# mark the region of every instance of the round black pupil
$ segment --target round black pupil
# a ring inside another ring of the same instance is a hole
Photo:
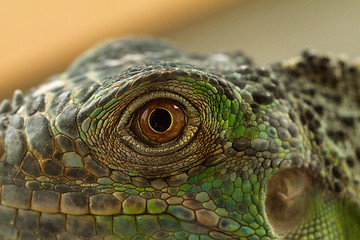
[[[159,108],[157,108],[151,113],[149,121],[151,128],[158,132],[164,132],[170,128],[172,120],[170,113],[167,110]]]

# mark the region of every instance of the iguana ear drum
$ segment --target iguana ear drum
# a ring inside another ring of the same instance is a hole
[[[182,110],[179,104],[175,101],[167,99],[156,99],[145,104],[142,108],[139,113],[138,123],[139,129],[149,140],[158,143],[166,143],[178,138],[181,134],[185,125],[186,121],[186,116]]]
[[[280,235],[285,234],[296,228],[308,210],[308,200],[311,189],[311,179],[308,174],[300,169],[286,169],[288,170],[283,170],[273,175],[270,179],[267,185],[266,190],[265,209],[267,217],[275,232]]]

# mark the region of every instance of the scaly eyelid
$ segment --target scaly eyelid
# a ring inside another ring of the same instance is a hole
[[[168,91],[156,91],[149,94],[147,92],[140,97],[138,97],[125,108],[119,119],[117,127],[113,130],[117,131],[121,131],[122,133],[119,137],[135,151],[144,154],[165,154],[173,152],[182,148],[189,144],[199,128],[201,123],[200,114],[196,108],[186,99],[178,94]],[[156,101],[160,99],[166,99],[177,103],[177,104],[184,114],[185,119],[184,126],[181,133],[179,135],[175,140],[161,143],[161,152],[155,141],[147,140],[137,135],[142,135],[140,127],[133,123],[138,121],[139,116],[136,114],[147,104],[152,101]]]

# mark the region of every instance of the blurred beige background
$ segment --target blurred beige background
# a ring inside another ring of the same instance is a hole
[[[75,1],[69,0],[56,1],[50,0],[25,1],[21,0],[2,0],[0,4],[0,27],[1,31],[0,46],[0,100],[6,97],[11,97],[11,93],[18,88],[26,91],[30,86],[34,86],[53,74],[64,70],[77,55],[92,45],[107,38],[133,34],[149,34],[171,39],[188,51],[213,52],[219,50],[228,50],[241,49],[260,64],[266,64],[296,55],[304,48],[316,48],[324,52],[345,53],[352,59],[360,55],[360,1],[356,0],[314,0],[204,0],[193,1],[187,0],[176,1],[162,0],[79,0]]]

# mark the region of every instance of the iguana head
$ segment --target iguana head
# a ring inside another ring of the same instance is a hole
[[[303,58],[266,68],[258,68],[240,52],[195,55],[184,53],[172,45],[151,39],[131,39],[110,42],[92,50],[79,59],[64,73],[29,94],[28,99],[44,98],[45,105],[42,111],[27,105],[23,107],[25,123],[24,132],[28,147],[24,159],[17,163],[18,171],[52,184],[69,186],[69,190],[54,191],[54,205],[50,196],[36,194],[32,195],[49,202],[40,205],[36,199],[28,207],[36,211],[71,215],[75,225],[88,224],[86,236],[115,236],[121,239],[258,239],[288,238],[295,239],[338,239],[354,236],[357,230],[346,224],[359,221],[359,212],[349,211],[353,205],[350,195],[357,195],[353,183],[346,182],[346,176],[352,180],[353,175],[337,176],[338,172],[351,171],[349,166],[341,163],[341,156],[333,156],[338,149],[322,132],[324,128],[316,105],[310,106],[299,90],[315,86],[310,73],[302,69]],[[3,205],[9,205],[11,198],[3,194]],[[5,139],[5,148],[13,150],[10,140]],[[325,163],[330,158],[330,164]]]

